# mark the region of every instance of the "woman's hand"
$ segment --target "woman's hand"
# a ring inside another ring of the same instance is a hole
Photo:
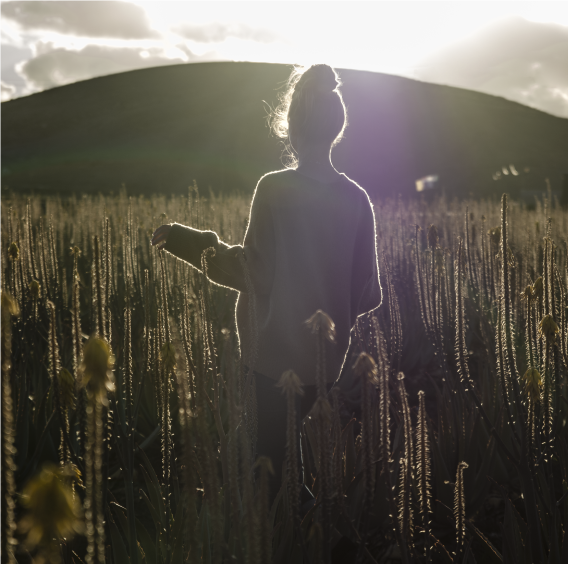
[[[158,250],[162,250],[166,244],[168,236],[172,226],[169,224],[165,225],[162,225],[155,230],[152,237],[151,244],[154,246],[158,246]]]

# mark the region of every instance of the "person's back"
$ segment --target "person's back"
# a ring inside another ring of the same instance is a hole
[[[207,275],[214,282],[238,290],[237,327],[243,360],[254,379],[257,402],[258,433],[257,454],[271,457],[276,478],[271,494],[277,493],[286,447],[286,403],[277,385],[281,376],[295,372],[303,384],[304,395],[296,412],[299,424],[312,406],[316,396],[316,340],[305,322],[315,314],[335,324],[335,340],[325,346],[325,379],[331,383],[338,378],[349,344],[349,336],[358,316],[379,306],[381,299],[376,250],[374,216],[371,204],[365,191],[333,167],[330,157],[332,147],[340,141],[346,124],[346,114],[335,71],[327,65],[314,65],[302,73],[293,72],[289,87],[274,115],[273,129],[285,142],[293,161],[289,169],[265,175],[258,183],[252,202],[249,224],[243,245],[230,247],[220,241],[215,233],[177,225],[159,227],[154,234],[152,243],[201,269],[203,250],[213,246],[215,254],[207,258]],[[320,379],[319,395],[323,390]]]
[[[286,170],[266,175],[260,182],[255,195],[258,215],[262,215],[261,221],[252,221],[244,242],[245,256],[250,257],[252,279],[262,290],[256,294],[256,309],[258,340],[258,356],[254,370],[277,380],[285,370],[293,369],[305,384],[314,384],[316,367],[315,340],[304,322],[319,309],[329,315],[336,327],[336,344],[327,348],[327,380],[334,381],[339,374],[349,343],[349,335],[357,316],[380,303],[380,291],[374,265],[374,225],[372,211],[366,192],[344,175],[339,175],[331,182],[322,182],[305,176],[294,170]],[[237,311],[237,323],[240,330],[249,324],[248,300],[241,298]],[[369,295],[363,296],[363,287],[374,276],[377,283]],[[361,303],[362,296],[369,302]]]

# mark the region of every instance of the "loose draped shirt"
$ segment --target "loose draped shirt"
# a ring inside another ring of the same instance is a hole
[[[315,384],[317,368],[316,337],[305,322],[318,310],[325,311],[335,324],[336,334],[335,344],[325,343],[325,363],[326,381],[331,382],[338,378],[349,346],[350,334],[357,317],[379,307],[382,297],[377,260],[374,212],[368,196],[364,189],[343,174],[328,183],[312,179],[292,169],[266,174],[258,183],[251,205],[250,218],[243,244],[231,247],[221,242],[216,233],[173,224],[164,249],[200,269],[202,252],[212,246],[216,253],[207,259],[207,275],[215,283],[240,291],[236,311],[236,320],[242,354],[245,361],[252,358],[252,369],[276,380],[287,370],[293,370],[305,384]],[[249,275],[248,285],[243,268],[243,259]]]

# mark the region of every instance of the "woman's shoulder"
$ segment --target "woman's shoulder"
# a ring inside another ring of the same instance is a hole
[[[354,198],[364,205],[368,203],[370,206],[370,200],[368,194],[363,187],[344,173],[338,173],[336,179],[329,182],[319,181],[306,176],[291,168],[279,170],[270,172],[262,176],[259,181],[256,188],[255,195],[258,198],[274,196],[280,193],[288,193],[290,186],[325,185],[341,185],[341,190],[347,191],[351,194],[350,198]]]
[[[350,178],[344,173],[340,173],[343,180],[343,183],[346,189],[352,192],[354,196],[359,198],[359,199],[364,205],[368,203],[372,208],[371,200],[366,190],[354,180]]]
[[[296,173],[294,169],[284,169],[267,173],[260,178],[255,189],[254,199],[258,201],[273,201],[279,197],[287,193],[289,187],[297,183]]]
[[[296,171],[293,169],[289,169],[287,168],[285,169],[269,172],[262,176],[258,182],[257,186],[261,186],[266,187],[276,186],[290,182],[291,179],[295,178]]]

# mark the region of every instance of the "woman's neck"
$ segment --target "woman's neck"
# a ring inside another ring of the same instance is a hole
[[[329,148],[312,148],[308,151],[299,152],[297,171],[304,175],[318,180],[327,181],[332,180],[339,174],[333,166]]]

